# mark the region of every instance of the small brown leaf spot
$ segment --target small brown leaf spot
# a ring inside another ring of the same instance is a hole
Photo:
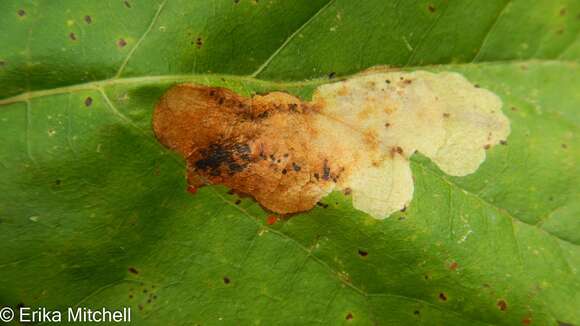
[[[124,3],[125,7],[130,8],[131,8],[131,5],[129,1],[125,0]]]
[[[440,294],[439,292],[438,298],[442,301],[447,301],[448,297],[447,299],[447,295],[443,292],[441,292]]]
[[[126,40],[122,38],[117,41],[117,46],[120,48],[122,48],[126,46],[127,44]]]
[[[475,84],[474,87],[476,88],[480,88],[480,85],[479,84]]]
[[[459,266],[457,262],[455,261],[454,261],[449,265],[449,269],[453,271],[457,270],[458,266]]]
[[[336,75],[336,73],[334,72],[330,72],[328,75],[329,80],[330,79],[333,79]]]
[[[448,113],[443,113],[443,117],[445,118],[449,118],[450,116],[450,114]]]
[[[69,32],[69,37],[72,41],[76,41],[77,39],[77,37],[75,33],[71,32],[70,34]]]
[[[292,168],[295,172],[299,172],[301,170],[301,166],[297,164],[294,161],[292,164]]]
[[[498,309],[502,311],[506,311],[507,309],[507,302],[505,300],[501,299],[499,301],[498,299],[497,305]]]
[[[514,111],[514,112],[518,110],[517,108],[512,106],[510,109],[512,110],[510,111]]]
[[[187,188],[187,192],[189,192],[191,194],[195,194],[197,191],[198,190],[197,187],[193,186],[194,185],[189,185]]]
[[[359,248],[358,253],[361,257],[366,257],[368,256],[368,252],[360,249]]]
[[[352,194],[352,189],[348,187],[346,188],[345,188],[343,193],[345,194],[343,195],[347,195],[347,196]]]
[[[92,105],[93,101],[94,100],[90,97],[86,97],[84,102],[85,106],[90,107]]]
[[[419,310],[415,310],[413,313],[415,314],[413,315],[419,316],[420,315],[420,311]]]
[[[143,305],[141,304],[139,304],[138,307],[139,310],[143,310]]]
[[[130,299],[134,298],[133,297],[132,293],[131,295],[130,293],[128,297],[130,298],[128,299]]]
[[[236,4],[240,3],[240,0],[235,0],[233,1],[235,5]]]
[[[19,9],[17,12],[18,16],[22,17],[26,15],[26,11],[22,9]]]
[[[58,180],[55,180],[55,184],[56,186],[60,186],[62,182],[60,179],[56,179]]]
[[[241,200],[239,199],[235,201],[235,205],[239,205],[241,202]]]
[[[195,42],[195,44],[198,49],[202,47],[203,45],[203,41],[201,37],[198,37]]]
[[[87,14],[84,18],[84,20],[87,24],[91,24],[92,22],[92,17],[88,15]]]
[[[321,202],[317,202],[316,205],[323,208],[328,208],[329,206],[330,205]]]
[[[345,319],[348,320],[352,320],[354,318],[353,314],[349,312],[346,316]]]
[[[432,13],[434,13],[436,10],[436,8],[434,4],[429,4],[428,6],[428,10]]]
[[[532,324],[532,320],[531,317],[524,317],[526,318],[522,319],[522,321],[521,321],[523,325],[527,326]]]
[[[276,223],[278,219],[278,217],[274,215],[269,215],[271,216],[268,216],[266,221],[268,225],[272,225]]]
[[[136,268],[132,267],[130,267],[129,266],[128,271],[131,273],[136,275],[140,273],[139,272]]]
[[[507,140],[500,140],[500,144],[506,146],[508,144]]]
[[[148,290],[147,289],[143,289],[143,293],[148,293]]]
[[[491,146],[490,144],[486,144],[486,146],[485,144],[483,148],[486,150],[488,150],[492,147]]]
[[[567,9],[566,8],[562,8],[559,12],[560,17],[561,16],[565,16],[567,12]]]
[[[223,279],[224,284],[230,284],[231,280],[226,276],[224,276]]]
[[[288,171],[286,170],[288,169],[284,169],[281,171],[283,175],[286,175]]]
[[[401,210],[400,208],[400,212],[405,212],[407,208],[405,205]]]
[[[388,122],[385,123],[385,128],[387,128],[391,126],[392,125]]]
[[[565,143],[561,144],[561,146],[563,149],[567,149],[568,148],[567,144],[563,144]]]

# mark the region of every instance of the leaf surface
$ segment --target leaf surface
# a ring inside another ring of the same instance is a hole
[[[580,323],[580,187],[578,135],[580,94],[578,1],[378,1],[170,1],[21,2],[5,1],[0,4],[0,160],[0,304],[64,309],[69,306],[132,307],[134,320],[140,324],[356,323],[361,324],[439,324],[492,325]],[[227,87],[246,95],[280,89],[307,99],[318,85],[376,65],[391,65],[412,70],[455,71],[501,96],[513,130],[506,145],[493,148],[476,174],[461,178],[448,177],[426,158],[416,154],[412,160],[416,194],[409,208],[381,222],[353,209],[348,197],[335,192],[314,210],[269,225],[268,214],[250,199],[231,195],[222,187],[203,187],[193,196],[186,191],[183,161],[157,144],[150,128],[153,105],[167,88],[182,81]]]

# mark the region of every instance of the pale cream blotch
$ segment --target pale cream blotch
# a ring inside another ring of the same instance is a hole
[[[308,210],[333,190],[350,190],[354,207],[380,219],[408,206],[413,196],[413,181],[409,159],[417,151],[428,157],[448,175],[461,176],[473,173],[485,159],[485,150],[506,139],[510,131],[509,122],[501,111],[502,101],[490,91],[476,87],[458,73],[419,72],[369,72],[343,81],[319,86],[310,102],[304,102],[291,95],[278,92],[246,98],[226,89],[184,84],[175,86],[166,93],[156,107],[153,124],[158,139],[166,146],[182,154],[188,163],[189,180],[195,187],[207,184],[224,184],[236,192],[253,196],[261,205],[275,212],[285,214]]]

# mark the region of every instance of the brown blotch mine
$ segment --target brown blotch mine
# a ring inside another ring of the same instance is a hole
[[[434,13],[436,10],[436,8],[434,4],[429,4],[428,6],[428,10],[432,13]]]
[[[227,277],[223,277],[223,281],[225,285],[226,283],[226,285],[230,283],[232,281]]]
[[[358,252],[361,257],[365,257],[368,256],[368,252],[363,250],[360,250],[359,248]]]
[[[125,0],[124,3],[124,4],[127,8],[131,8],[131,5],[129,1]]]
[[[70,34],[69,32],[69,37],[72,41],[76,41],[77,39],[76,34],[72,32]]]
[[[442,301],[447,301],[448,297],[447,299],[447,295],[443,292],[441,292],[440,294],[439,292],[438,298]]]
[[[300,99],[285,93],[276,92],[245,98],[228,89],[184,84],[173,87],[162,98],[155,109],[153,125],[157,138],[161,143],[183,155],[187,162],[188,182],[197,187],[207,184],[222,184],[232,189],[235,193],[250,195],[266,208],[278,213],[293,213],[311,209],[325,193],[323,189],[340,177],[341,168],[333,163],[336,159],[323,153],[313,153],[309,143],[318,131],[309,127],[311,116],[318,111],[320,103],[303,103]],[[292,153],[292,162],[277,162],[285,153]]]
[[[139,272],[136,268],[132,267],[129,267],[128,270],[130,273],[135,274],[139,274]]]
[[[90,97],[87,97],[84,102],[85,106],[87,106],[88,107],[92,105],[93,101],[94,100]]]
[[[203,45],[203,41],[201,37],[199,37],[195,40],[195,44],[198,49],[202,47]]]
[[[26,11],[22,9],[19,9],[17,12],[18,16],[22,17],[26,15]]]
[[[92,22],[92,17],[88,15],[87,14],[84,18],[84,20],[87,24],[91,24]]]
[[[346,316],[345,319],[348,320],[352,320],[354,318],[353,314],[349,312]]]

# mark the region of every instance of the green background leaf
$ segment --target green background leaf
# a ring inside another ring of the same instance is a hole
[[[70,306],[111,307],[132,306],[134,320],[140,324],[332,324],[521,325],[580,324],[580,182],[578,137],[580,92],[579,1],[448,1],[320,0],[72,1],[1,1],[0,10],[0,305],[63,309]],[[316,85],[377,65],[456,72],[500,95],[513,129],[506,146],[494,147],[477,173],[463,178],[449,177],[418,153],[411,159],[416,191],[409,209],[380,222],[352,208],[349,198],[336,192],[323,200],[325,205],[270,226],[265,222],[268,214],[250,199],[230,195],[224,187],[204,187],[193,196],[186,191],[183,160],[156,143],[150,126],[152,108],[163,91],[177,82],[194,82],[227,87],[246,95],[280,89],[308,99]]]

